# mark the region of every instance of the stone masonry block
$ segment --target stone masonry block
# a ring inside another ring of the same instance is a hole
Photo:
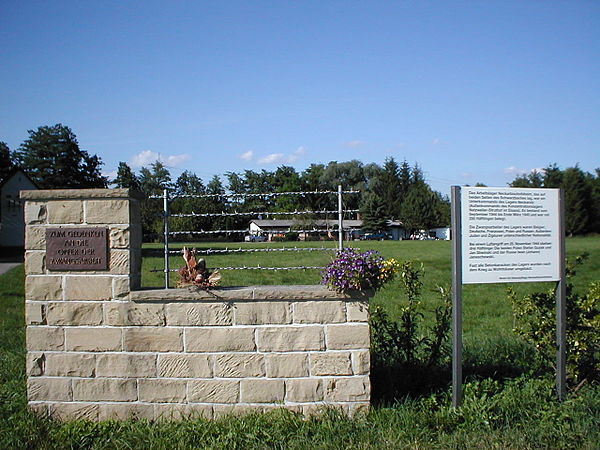
[[[39,302],[26,302],[25,307],[26,323],[30,325],[46,325],[46,304]]]
[[[324,332],[323,327],[317,326],[291,327],[271,327],[259,328],[257,331],[257,343],[259,351],[274,352],[297,351],[315,351],[324,350]]]
[[[266,377],[273,378],[307,377],[309,375],[308,354],[304,353],[297,353],[291,354],[287,353],[285,354],[269,354],[265,355],[266,369]]]
[[[327,348],[333,350],[362,349],[368,349],[370,346],[370,334],[369,325],[366,323],[354,323],[356,324],[336,325],[329,325],[326,327],[327,339]]]
[[[36,352],[28,352],[26,356],[26,373],[28,377],[40,376],[44,375],[45,371],[46,356],[44,353]]]
[[[109,247],[112,249],[125,249],[130,248],[130,227],[126,226],[111,226],[109,230]]]
[[[186,329],[185,336],[185,347],[187,352],[217,352],[254,351],[256,348],[253,328],[214,327],[193,328]]]
[[[35,275],[26,277],[25,286],[26,300],[62,300],[63,291],[62,288],[62,276],[51,276]]]
[[[289,302],[237,302],[234,307],[235,325],[270,324],[287,324],[291,323],[291,308]]]
[[[130,219],[129,208],[129,201],[120,199],[113,200],[87,200],[85,207],[85,221],[89,224],[128,224]]]
[[[370,397],[370,381],[368,376],[363,376],[357,377],[327,379],[325,382],[325,401],[339,401],[343,402],[354,401],[368,401]]]
[[[79,302],[51,302],[47,304],[46,313],[46,318],[48,325],[67,325],[76,326],[87,325],[92,326],[102,324],[103,314],[101,303]]]
[[[112,326],[165,326],[165,320],[164,305],[149,303],[144,304],[131,302],[104,302],[105,324]]]
[[[122,334],[121,329],[104,327],[96,328],[91,328],[80,327],[76,328],[65,328],[65,346],[67,351],[85,351],[94,352],[119,351],[123,348],[121,344],[122,338]]]
[[[202,403],[235,403],[239,400],[240,381],[230,380],[198,379],[188,381],[188,401]]]
[[[25,254],[25,273],[30,275],[39,274],[43,274],[45,270],[45,259],[46,253],[42,251],[27,251]]]
[[[113,299],[120,299],[127,296],[133,289],[132,280],[128,277],[113,277]]]
[[[294,379],[292,380],[286,380],[286,401],[293,402],[314,402],[323,401],[323,391],[322,380],[316,379]]]
[[[25,225],[37,224],[41,224],[46,223],[47,215],[47,208],[45,202],[33,202],[29,201],[25,203],[24,214]]]
[[[260,354],[233,354],[223,354],[215,356],[215,376],[225,378],[261,377],[265,377],[265,372],[264,355]]]
[[[154,405],[148,404],[126,403],[104,403],[99,405],[99,411],[98,420],[102,421],[109,420],[126,420],[130,419],[137,420],[141,419],[154,420]]]
[[[45,375],[49,376],[64,377],[93,377],[95,373],[95,365],[96,354],[79,353],[65,352],[63,353],[47,353],[45,356]]]
[[[51,201],[47,203],[48,217],[48,223],[53,224],[81,224],[83,220],[83,200],[61,200],[59,201]]]
[[[71,379],[67,378],[56,378],[37,377],[33,378],[29,378],[27,384],[28,401],[70,401],[72,398]]]
[[[25,250],[45,250],[46,246],[46,236],[45,238],[46,228],[43,226],[39,226],[31,225],[26,227],[25,232]]]
[[[109,253],[109,269],[110,273],[115,274],[120,274],[125,275],[130,273],[131,269],[131,254],[130,250],[111,249]]]
[[[265,379],[247,380],[241,380],[240,387],[240,398],[241,402],[250,403],[270,403],[281,402],[284,400],[285,390],[284,380],[263,380]]]
[[[98,421],[99,413],[100,406],[96,403],[56,403],[48,405],[48,412],[49,416],[56,420],[63,421],[83,420]]]
[[[33,351],[37,350],[42,351],[57,351],[64,350],[64,330],[60,327],[36,326],[28,326],[26,330],[26,343],[28,351]]]
[[[355,301],[346,303],[347,319],[350,322],[368,322],[369,313],[368,306],[368,302],[364,301]]]
[[[139,400],[144,402],[163,403],[175,403],[185,401],[186,397],[186,381],[181,380],[148,379],[138,379],[139,391]]]
[[[120,402],[133,401],[137,400],[137,381],[129,379],[108,378],[98,379],[73,379],[73,401],[111,401]]]
[[[192,326],[207,326],[232,325],[232,308],[230,304],[226,303],[202,303],[169,303],[166,307],[166,313],[167,325]]]
[[[179,352],[183,351],[182,330],[178,328],[126,328],[124,331],[124,337],[123,342],[125,351],[142,352]]]
[[[368,375],[370,372],[370,351],[367,350],[363,351],[356,351],[352,352],[352,360],[353,370],[354,374],[359,375]]]
[[[140,378],[147,377],[156,377],[157,373],[156,359],[156,355],[148,354],[117,354],[106,353],[97,355],[96,364],[96,377],[125,377],[129,378],[134,377]]]
[[[65,298],[68,300],[110,300],[112,297],[112,277],[106,276],[99,276],[88,275],[84,276],[66,276],[65,289]]]
[[[338,301],[324,301],[299,301],[294,304],[294,323],[340,323],[346,321],[345,303]]]
[[[351,354],[348,352],[319,352],[319,353],[310,353],[310,372],[312,376],[323,376],[346,375],[353,375],[352,369]]]
[[[207,378],[212,377],[212,365],[211,356],[200,354],[161,354],[158,358],[158,376],[168,378]]]

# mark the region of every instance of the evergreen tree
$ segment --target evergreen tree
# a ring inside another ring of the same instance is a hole
[[[119,165],[117,171],[117,176],[112,182],[116,187],[121,188],[126,188],[140,190],[141,188],[140,183],[136,175],[131,169],[127,163],[123,162],[119,162]]]
[[[380,176],[382,191],[381,195],[386,207],[386,215],[391,218],[399,218],[402,198],[402,187],[400,177],[400,168],[394,158],[390,157],[385,160],[382,172]]]
[[[171,183],[171,177],[169,171],[160,161],[156,161],[155,163],[151,164],[151,168],[142,167],[140,171],[139,180],[141,189],[147,196],[158,195],[163,195],[164,189],[170,190],[172,188]],[[162,239],[164,227],[163,210],[163,204],[161,200],[156,198],[149,199],[142,204],[141,209],[141,217],[143,233],[146,240],[151,240]]]
[[[28,130],[29,136],[16,152],[19,165],[26,168],[28,174],[40,188],[46,189],[57,188],[107,188],[107,179],[101,175],[100,170],[102,163],[96,155],[91,155],[80,149],[75,135],[70,128],[61,124],[57,124],[51,127],[43,126],[34,131]]]
[[[412,234],[421,230],[427,230],[437,225],[436,221],[438,220],[437,201],[436,194],[425,184],[417,184],[410,189],[402,205],[401,215],[401,219],[406,230]]]
[[[563,186],[565,194],[565,221],[566,233],[571,236],[577,234],[588,232],[592,217],[592,188],[583,172],[577,166],[573,168],[569,168],[564,171],[563,182]]]
[[[374,192],[368,192],[363,196],[363,200],[360,208],[363,222],[362,227],[363,231],[370,233],[379,233],[387,231],[389,229],[388,224],[387,206],[384,200]]]
[[[0,142],[0,183],[6,176],[10,174],[13,169],[13,163],[10,150],[8,146],[5,142]]]

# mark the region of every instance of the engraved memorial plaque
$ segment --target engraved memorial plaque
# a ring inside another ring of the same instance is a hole
[[[46,265],[48,270],[67,271],[100,270],[108,270],[108,229],[104,227],[87,227],[83,228],[46,228]]]

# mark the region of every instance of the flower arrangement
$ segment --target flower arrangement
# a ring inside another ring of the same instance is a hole
[[[212,273],[206,269],[206,264],[204,259],[196,259],[196,253],[195,249],[188,249],[184,246],[183,251],[183,258],[187,264],[179,270],[180,279],[177,285],[178,287],[195,286],[206,289],[217,286],[221,279],[220,273],[216,270]]]
[[[325,269],[322,273],[322,283],[326,285],[330,288],[339,292],[354,290],[370,289],[377,290],[385,284],[393,279],[400,265],[394,258],[386,260],[376,251],[372,250],[362,253],[349,247],[338,252],[336,258]]]

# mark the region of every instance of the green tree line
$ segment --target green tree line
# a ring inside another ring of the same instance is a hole
[[[312,164],[302,171],[283,165],[274,170],[227,172],[221,176],[215,176],[206,182],[187,169],[174,180],[169,170],[161,161],[157,161],[135,173],[126,162],[120,162],[115,180],[109,180],[101,174],[102,160],[80,148],[76,136],[68,126],[58,124],[27,131],[29,136],[16,150],[11,151],[6,143],[0,141],[0,181],[16,167],[21,167],[40,188],[104,188],[110,185],[141,190],[148,196],[159,195],[166,189],[174,196],[190,194],[214,194],[207,198],[180,198],[173,200],[170,206],[173,213],[203,212],[210,213],[263,211],[268,212],[337,210],[337,197],[332,195],[245,197],[226,198],[218,196],[227,193],[234,194],[336,190],[339,184],[346,190],[359,190],[362,194],[344,196],[346,210],[360,210],[364,230],[373,233],[386,232],[391,221],[399,221],[409,233],[438,226],[448,226],[450,221],[450,199],[429,187],[419,164],[411,165],[405,160],[400,163],[390,156],[382,165],[354,160],[342,162],[332,161],[326,164]],[[578,166],[562,169],[553,164],[542,170],[518,176],[509,185],[513,187],[544,188],[563,188],[565,193],[567,234],[572,235],[600,232],[600,168],[593,173],[583,172]],[[216,218],[198,217],[178,217],[171,220],[172,231],[228,229],[246,229],[249,217],[225,216]],[[142,209],[143,230],[147,239],[157,239],[162,233],[162,203],[155,199],[144,202]],[[301,228],[323,215],[302,216]]]

